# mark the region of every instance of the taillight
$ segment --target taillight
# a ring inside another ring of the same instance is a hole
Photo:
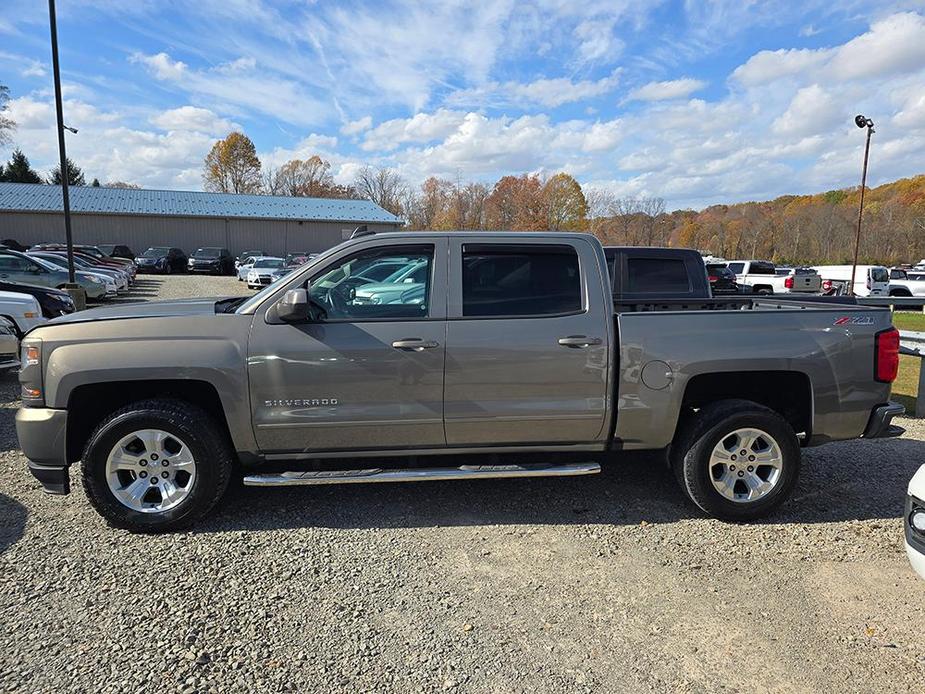
[[[875,380],[884,383],[891,383],[898,377],[900,336],[898,329],[892,328],[879,332],[875,336]]]
[[[708,278],[709,282],[714,282],[718,281],[718,277],[717,276],[710,275]]]
[[[789,276],[785,278],[784,284],[785,288],[789,289],[793,289],[794,285],[794,280],[793,276]]]
[[[830,280],[824,280],[822,283],[822,289],[827,292],[831,290],[833,285],[832,281]]]

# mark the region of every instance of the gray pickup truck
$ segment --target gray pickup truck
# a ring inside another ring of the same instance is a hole
[[[594,474],[626,450],[664,451],[685,494],[703,511],[720,519],[745,520],[764,516],[788,497],[797,481],[802,446],[902,433],[890,420],[903,409],[888,400],[898,364],[898,337],[887,310],[826,301],[747,297],[724,300],[684,297],[686,258],[644,249],[608,261],[601,244],[591,236],[571,233],[451,233],[373,234],[342,243],[250,298],[162,302],[95,309],[58,318],[30,332],[22,342],[22,406],[15,417],[20,443],[33,473],[51,493],[69,492],[69,465],[81,460],[84,489],[95,508],[114,526],[150,532],[178,529],[202,517],[222,498],[232,476],[241,475],[246,485],[289,485]],[[611,285],[625,288],[630,298],[615,295]]]

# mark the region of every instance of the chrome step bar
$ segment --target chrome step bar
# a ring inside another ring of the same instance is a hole
[[[290,486],[357,483],[406,482],[441,480],[458,480],[496,478],[575,476],[600,473],[600,464],[588,462],[556,465],[546,464],[500,465],[466,465],[457,467],[388,469],[376,468],[355,470],[290,472],[248,475],[244,479],[245,486]]]

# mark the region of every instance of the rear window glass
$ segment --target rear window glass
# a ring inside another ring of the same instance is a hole
[[[765,261],[753,261],[750,266],[749,270],[749,274],[758,274],[775,275],[775,268],[773,264]]]
[[[889,278],[888,271],[884,268],[870,268],[870,274],[872,281],[877,282],[888,282]]]
[[[744,263],[738,262],[729,263],[727,267],[732,272],[736,274],[741,274],[744,268]]]
[[[463,300],[463,313],[464,317],[531,316],[555,315],[580,312],[582,308],[579,263],[576,251],[568,246],[544,245],[530,246],[478,245],[464,247],[462,260],[463,268],[462,288]]]
[[[624,288],[624,293],[689,293],[691,288],[685,262],[678,259],[644,258],[628,258],[627,263],[627,273],[626,284]]]

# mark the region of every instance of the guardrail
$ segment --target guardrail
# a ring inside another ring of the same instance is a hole
[[[900,353],[904,355],[916,357],[920,358],[919,380],[916,394],[915,417],[925,417],[925,332],[907,331],[900,331]]]
[[[894,297],[888,296],[884,297],[874,296],[867,297],[856,297],[856,300],[859,305],[884,306],[889,306],[892,310],[896,308],[910,308],[921,307],[925,314],[925,297]]]

